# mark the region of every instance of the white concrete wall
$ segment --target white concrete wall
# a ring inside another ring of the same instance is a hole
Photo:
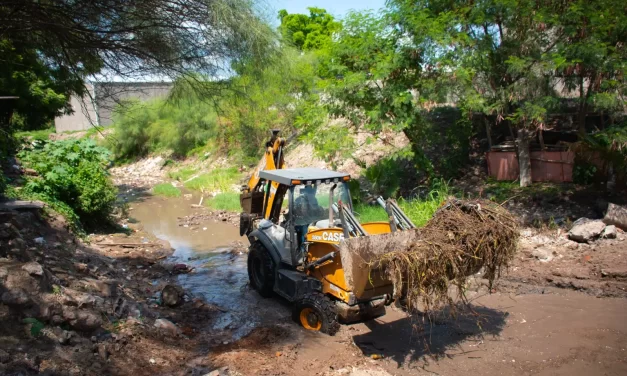
[[[90,129],[93,125],[98,125],[97,114],[96,109],[88,95],[82,99],[75,96],[72,96],[70,100],[70,104],[74,112],[69,115],[63,115],[55,119],[55,127],[57,133],[72,131],[78,131]],[[94,87],[90,84],[86,84],[88,90],[91,96],[94,97]]]

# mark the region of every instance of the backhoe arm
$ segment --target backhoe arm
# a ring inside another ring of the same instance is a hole
[[[278,183],[270,183],[261,179],[259,175],[260,171],[269,170],[282,169],[286,167],[285,164],[283,151],[287,141],[279,136],[279,130],[272,130],[272,135],[269,141],[265,145],[265,151],[263,156],[254,170],[247,184],[242,187],[242,192],[240,196],[240,201],[244,214],[258,218],[266,218],[270,219],[276,216],[278,220],[278,211],[276,207],[278,205],[280,210],[281,202],[275,202],[276,193],[279,188]],[[267,197],[264,193],[268,192]]]

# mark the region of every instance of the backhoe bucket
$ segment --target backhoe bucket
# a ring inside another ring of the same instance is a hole
[[[420,233],[416,228],[404,231],[397,231],[393,233],[356,237],[344,240],[339,243],[339,250],[347,286],[351,289],[357,299],[368,299],[385,294],[393,294],[393,285],[380,265],[372,265],[373,261],[379,256],[390,252],[408,250],[413,243],[417,241]]]

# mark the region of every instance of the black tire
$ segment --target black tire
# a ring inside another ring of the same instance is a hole
[[[332,336],[336,334],[340,327],[334,302],[330,298],[319,292],[314,292],[305,295],[302,299],[295,304],[292,316],[294,320],[306,329],[311,330],[318,331]]]
[[[261,242],[256,241],[250,246],[249,251],[247,265],[248,273],[250,284],[261,296],[267,298],[272,296],[273,292],[275,277],[275,267],[270,255]]]

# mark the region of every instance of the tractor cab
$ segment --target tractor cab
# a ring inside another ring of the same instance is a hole
[[[267,214],[258,222],[258,230],[264,233],[280,255],[280,262],[285,265],[294,268],[302,264],[306,257],[307,234],[314,230],[322,229],[341,228],[341,222],[337,215],[338,205],[342,205],[349,210],[352,210],[351,198],[347,182],[351,179],[348,174],[321,169],[311,168],[298,168],[264,171],[259,171],[259,177],[265,181],[264,196],[261,212]],[[321,233],[320,238],[326,237],[339,241],[342,231],[332,231],[325,235]],[[283,215],[277,215],[282,209]]]

